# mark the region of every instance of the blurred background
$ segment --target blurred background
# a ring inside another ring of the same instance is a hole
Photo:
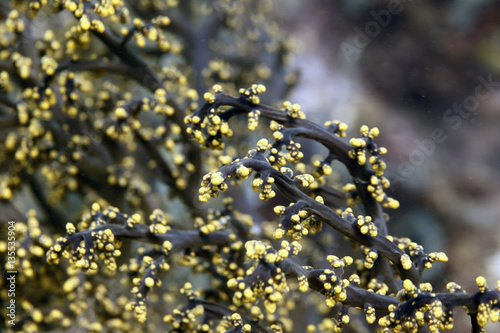
[[[314,0],[310,1],[283,1],[281,13],[291,35],[297,39],[300,49],[292,64],[300,69],[300,78],[289,99],[301,105],[309,117],[319,121],[337,119],[350,124],[350,136],[356,135],[361,124],[380,127],[379,144],[388,148],[386,176],[392,181],[392,196],[400,201],[401,207],[390,214],[389,231],[396,236],[408,236],[429,251],[445,251],[449,258],[449,263],[434,266],[426,278],[436,286],[435,291],[444,290],[449,281],[457,282],[470,292],[476,289],[475,280],[478,274],[483,274],[492,286],[500,277],[500,21],[500,3],[496,1],[367,1]],[[500,332],[497,326],[488,331]],[[453,331],[460,332],[459,324]],[[457,320],[468,320],[457,316]]]

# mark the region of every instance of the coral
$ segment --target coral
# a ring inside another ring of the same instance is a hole
[[[295,44],[274,21],[272,0],[227,1],[117,1],[36,0],[0,5],[0,138],[4,144],[0,147],[0,198],[3,205],[18,214],[0,226],[9,239],[0,241],[2,272],[2,303],[10,304],[13,297],[7,290],[9,272],[16,268],[15,325],[7,317],[0,327],[7,332],[33,332],[83,329],[92,332],[168,331],[173,332],[295,332],[303,320],[306,332],[338,332],[357,323],[386,332],[418,332],[423,326],[433,331],[453,329],[453,310],[462,307],[471,318],[472,332],[482,332],[488,322],[497,322],[500,316],[500,284],[490,289],[481,275],[476,280],[478,290],[468,294],[457,283],[449,282],[447,291],[434,292],[431,284],[423,280],[423,271],[449,259],[443,252],[429,252],[411,239],[389,235],[386,212],[400,206],[389,194],[390,183],[384,175],[386,149],[375,142],[380,130],[363,125],[356,136],[349,139],[348,125],[336,119],[319,125],[298,104],[283,100],[297,78],[287,65]],[[344,243],[353,245],[349,255],[339,254],[329,240],[335,235],[345,237]],[[335,173],[343,167],[352,179],[340,185]],[[324,152],[311,158],[308,149],[318,146]],[[37,25],[37,17],[49,18],[42,30]],[[296,318],[304,305],[312,314]],[[244,189],[253,188],[257,201]],[[274,107],[263,102],[267,100],[278,103]]]

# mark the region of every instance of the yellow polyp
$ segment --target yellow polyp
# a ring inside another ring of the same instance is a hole
[[[85,15],[83,15],[80,19],[80,26],[83,31],[89,30],[90,28],[90,21],[89,21],[87,16]]]
[[[256,88],[256,90],[255,88],[257,94],[261,94],[266,92],[266,87],[262,84],[258,84]]]
[[[440,318],[443,316],[443,310],[441,306],[438,306],[433,308],[433,313],[434,317],[439,319]]]
[[[269,144],[267,139],[262,139],[258,141],[256,146],[259,151],[264,151],[268,149]]]
[[[248,97],[249,101],[253,103],[254,104],[259,104],[260,102],[260,98],[258,97],[259,96],[253,95]]]
[[[392,209],[396,209],[399,208],[399,201],[391,198],[390,198],[388,200],[388,207]]]
[[[128,114],[124,108],[120,107],[116,109],[115,110],[115,115],[116,115],[118,119],[122,119],[127,117],[128,115]]]
[[[325,301],[326,305],[331,308],[335,306],[336,305],[336,301],[332,298],[326,298]]]
[[[101,210],[100,205],[96,202],[95,201],[92,205],[92,211],[96,212]]]
[[[355,147],[359,147],[360,146],[360,142],[361,140],[355,138],[351,138],[353,139],[350,139],[349,143],[353,146]]]
[[[254,295],[254,294],[251,289],[248,288],[243,291],[243,296],[248,299],[252,299]]]
[[[385,317],[380,318],[378,322],[378,324],[382,327],[388,327],[391,323],[390,318],[389,320],[389,316],[385,316]]]
[[[238,283],[236,279],[232,278],[227,281],[227,284],[228,288],[233,289],[235,289]]]
[[[243,179],[246,179],[249,175],[250,173],[250,169],[242,165],[238,167],[236,171],[237,176]]]
[[[364,140],[355,138],[351,138],[349,142],[352,146],[359,148],[365,147],[366,146],[366,142]]]
[[[211,122],[215,125],[219,125],[221,123],[221,119],[220,117],[216,115],[217,116],[213,116],[211,119]]]
[[[211,104],[215,102],[215,96],[212,94],[208,92],[206,92],[203,96],[203,97],[205,100],[207,102]]]
[[[478,324],[480,327],[484,327],[488,324],[489,318],[487,315],[480,313],[478,313],[477,316],[477,320]]]
[[[372,128],[369,132],[368,136],[372,139],[373,139],[378,136],[380,132],[378,128],[377,127],[373,127],[375,128]]]
[[[210,180],[212,184],[213,185],[217,186],[223,183],[224,179],[224,178],[221,172],[216,172],[212,174]]]
[[[414,286],[412,282],[410,281],[412,280],[407,279],[405,281],[404,279],[403,286],[404,288],[407,292],[412,291]]]
[[[155,283],[153,278],[151,277],[147,277],[144,281],[146,286],[150,288],[152,288],[153,287]]]
[[[66,3],[66,8],[72,12],[75,12],[77,10],[78,6],[75,2],[71,1],[70,1]]]
[[[365,152],[360,152],[360,153],[357,157],[359,166],[360,165],[364,165],[366,162],[366,157],[364,153]]]
[[[223,91],[222,86],[218,84],[216,84],[212,86],[212,90],[214,94],[218,93],[222,93]]]
[[[491,322],[496,323],[499,321],[500,317],[500,313],[498,309],[492,309],[489,314]]]
[[[191,122],[194,124],[198,124],[201,120],[202,119],[198,116],[194,116],[191,118]]]
[[[481,292],[485,292],[487,288],[487,286],[486,279],[482,276],[480,276],[476,278],[476,283],[480,291]]]
[[[405,254],[401,256],[400,261],[402,265],[403,269],[407,270],[411,269],[412,263],[411,259],[410,258],[407,254]]]
[[[263,255],[266,250],[266,249],[265,245],[261,243],[257,243],[255,246],[255,252],[259,255]]]
[[[69,221],[66,225],[66,232],[69,234],[67,235],[73,234],[76,230],[75,226],[70,222]]]
[[[282,140],[284,136],[283,135],[280,131],[275,131],[273,134],[274,139],[278,141],[281,141]]]
[[[285,231],[282,229],[278,229],[274,231],[273,235],[273,239],[276,240],[281,240],[284,236],[285,235]]]
[[[441,262],[448,262],[448,258],[446,254],[443,252],[439,252],[435,255],[437,256],[437,260]]]

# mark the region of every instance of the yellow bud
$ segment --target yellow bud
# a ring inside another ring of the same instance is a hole
[[[147,277],[145,280],[145,285],[150,288],[152,288],[154,285],[154,279],[151,277]]]
[[[209,103],[214,103],[215,101],[215,96],[212,94],[208,92],[206,92],[203,96],[206,102],[207,101]]]

